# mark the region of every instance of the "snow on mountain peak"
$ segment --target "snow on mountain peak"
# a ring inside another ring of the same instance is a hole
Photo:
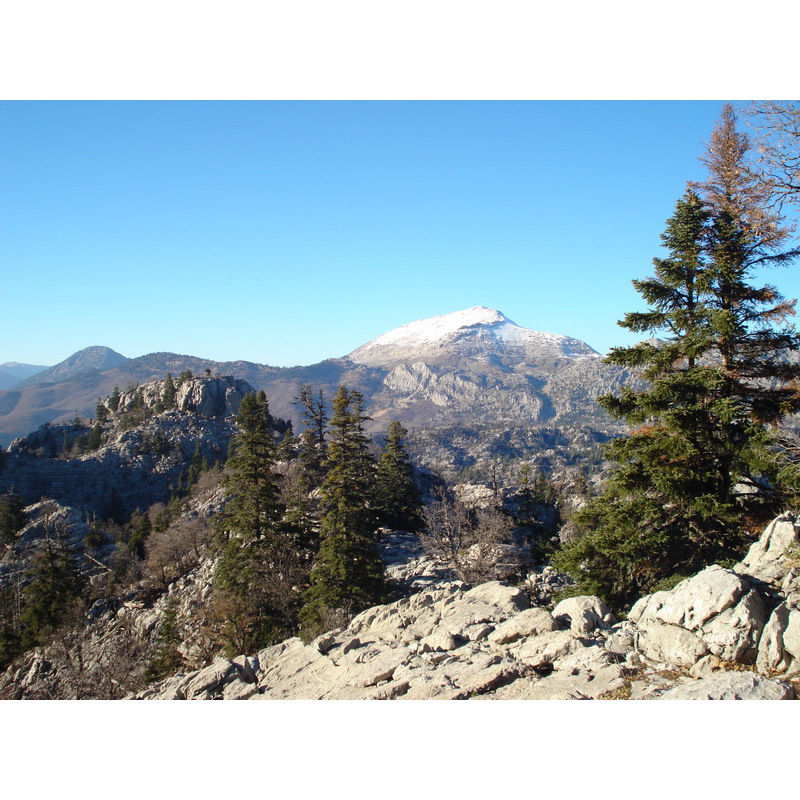
[[[495,310],[480,306],[477,306],[466,310],[438,316],[409,323],[386,333],[373,340],[364,347],[371,349],[385,345],[402,343],[406,345],[432,343],[440,340],[461,329],[481,325],[491,325],[503,322],[511,322],[503,314]]]
[[[413,322],[387,332],[349,354],[349,358],[358,363],[376,365],[402,361],[409,357],[428,356],[471,343],[473,348],[480,342],[480,346],[493,350],[506,351],[510,349],[528,352],[536,351],[547,357],[577,358],[597,356],[596,352],[582,342],[562,335],[532,331],[519,326],[497,310],[481,306],[476,306],[468,309]]]

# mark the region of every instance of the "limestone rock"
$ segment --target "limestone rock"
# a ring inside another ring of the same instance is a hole
[[[770,680],[753,672],[737,671],[720,672],[692,683],[683,684],[665,692],[659,699],[664,700],[791,700],[796,699],[795,691],[791,686],[778,681]]]
[[[797,559],[800,554],[797,547],[800,543],[800,530],[793,515],[787,513],[773,520],[767,527],[757,542],[751,546],[745,559],[733,567],[736,573],[748,576],[775,586],[779,586],[791,567],[797,565]]]
[[[654,620],[679,626],[694,631],[700,628],[710,619],[735,605],[741,597],[749,591],[750,587],[745,580],[732,572],[717,565],[712,565],[694,576],[681,582],[669,592],[658,592],[641,599],[633,607],[627,618],[635,622],[642,620]]]
[[[639,632],[636,642],[637,650],[651,661],[681,667],[691,667],[702,657],[710,651],[701,638],[694,633],[680,626],[651,620],[639,622]]]
[[[547,632],[556,630],[556,623],[553,617],[545,608],[530,608],[519,613],[498,625],[488,637],[490,642],[499,645],[510,643],[520,639],[538,635]]]
[[[556,605],[552,615],[558,625],[569,627],[572,632],[577,635],[586,635],[598,629],[607,630],[615,623],[616,619],[602,600],[594,596],[579,596],[565,599]]]
[[[784,672],[793,668],[794,664],[800,663],[800,610],[789,607],[784,601],[772,613],[764,629],[759,645],[756,665],[760,672]]]

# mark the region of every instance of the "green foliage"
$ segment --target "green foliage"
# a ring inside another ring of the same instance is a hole
[[[87,447],[89,451],[97,450],[102,444],[103,438],[102,427],[98,421],[91,429],[89,436],[88,435]]]
[[[172,674],[178,671],[182,665],[184,660],[179,648],[181,641],[180,631],[177,622],[177,609],[174,597],[169,597],[163,615],[162,623],[157,636],[156,652],[146,668],[145,677],[146,681],[153,681]]]
[[[98,399],[98,401],[95,412],[95,416],[97,421],[101,423],[105,422],[108,420],[110,413],[107,407]]]
[[[200,440],[197,439],[195,450],[190,463],[187,481],[187,487],[189,491],[195,486],[202,472],[208,470],[208,463],[202,453]]]
[[[109,408],[110,408],[112,412],[116,412],[118,409],[121,396],[120,389],[115,385],[111,394],[108,399]]]
[[[22,610],[19,617],[20,631],[20,646],[23,651],[42,643],[46,638],[53,634],[71,609],[78,602],[85,583],[78,570],[73,555],[67,544],[64,522],[48,522],[46,539],[34,557],[26,577],[29,582],[23,591]]]
[[[290,421],[278,446],[277,457],[279,461],[290,462],[296,458],[299,448],[299,439],[294,435],[291,423]]]
[[[146,552],[146,543],[153,529],[148,511],[143,513],[137,510],[132,516],[130,527],[131,532],[128,541],[128,549],[136,558],[140,560],[144,559]]]
[[[377,510],[380,523],[392,528],[414,531],[419,529],[422,524],[420,491],[414,481],[414,470],[404,444],[408,431],[395,419],[388,426],[386,443],[377,468],[375,493]]]
[[[325,619],[338,612],[353,614],[382,601],[386,595],[382,564],[374,548],[377,515],[371,505],[375,489],[375,463],[369,451],[369,440],[364,433],[363,426],[368,419],[363,412],[363,396],[340,385],[333,402],[332,432],[328,446],[327,472],[322,488],[324,514],[320,526],[321,545],[311,573],[311,585],[305,597],[306,603],[300,613],[300,621],[307,633],[321,629]]]
[[[294,554],[280,525],[283,515],[278,477],[275,471],[276,447],[272,431],[272,420],[265,395],[262,390],[258,395],[248,394],[243,398],[237,418],[237,433],[233,440],[229,458],[227,485],[232,495],[218,525],[221,553],[216,575],[217,592],[215,602],[217,616],[222,622],[222,634],[228,643],[228,651],[250,652],[279,640],[291,626],[292,609],[291,584],[293,575]]]
[[[632,331],[667,334],[665,341],[612,350],[607,361],[640,370],[651,386],[640,393],[626,388],[618,395],[599,398],[605,409],[639,428],[608,445],[607,457],[619,465],[601,497],[592,500],[572,518],[579,535],[554,559],[556,566],[574,575],[582,591],[601,595],[611,607],[621,608],[674,574],[689,574],[713,562],[742,556],[749,525],[763,510],[763,493],[738,494],[734,485],[745,478],[757,487],[762,474],[769,471],[767,426],[800,409],[800,397],[788,382],[800,376],[800,367],[780,358],[781,351],[798,348],[798,336],[784,323],[794,310],[773,287],[752,285],[757,269],[767,263],[784,263],[798,253],[775,251],[787,239],[778,219],[769,213],[762,195],[752,192],[743,162],[747,139],[736,132],[732,112],[727,108],[713,135],[708,157],[709,181],[696,187],[704,197],[691,190],[680,200],[662,238],[670,256],[654,260],[655,276],[633,284],[651,307],[647,311],[628,314],[620,324]]]
[[[168,410],[172,409],[175,405],[176,395],[176,388],[172,378],[171,373],[168,372],[165,382],[164,388],[161,399],[164,407]]]
[[[14,542],[16,535],[21,531],[25,524],[24,503],[20,495],[12,489],[5,494],[0,496],[0,541],[6,544],[10,544]]]

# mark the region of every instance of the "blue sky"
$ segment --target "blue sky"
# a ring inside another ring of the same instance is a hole
[[[722,101],[210,102],[22,102],[0,102],[0,255],[3,303],[0,318],[0,361],[53,364],[87,345],[104,344],[130,357],[163,350],[222,360],[244,359],[283,367],[341,356],[385,331],[411,321],[480,304],[497,308],[523,327],[575,336],[601,351],[633,340],[615,321],[641,305],[630,281],[650,274],[665,223],[689,179],[703,179],[700,157],[721,109]],[[795,270],[779,270],[768,277],[791,298],[800,294]]]

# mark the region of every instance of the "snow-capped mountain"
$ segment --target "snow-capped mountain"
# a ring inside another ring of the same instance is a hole
[[[535,363],[557,359],[600,358],[599,354],[582,341],[567,336],[530,330],[519,326],[499,311],[481,306],[410,323],[385,333],[349,354],[348,358],[354,362],[377,367],[391,367],[403,363],[424,362],[432,365],[466,357],[486,358],[493,356],[516,363]]]

